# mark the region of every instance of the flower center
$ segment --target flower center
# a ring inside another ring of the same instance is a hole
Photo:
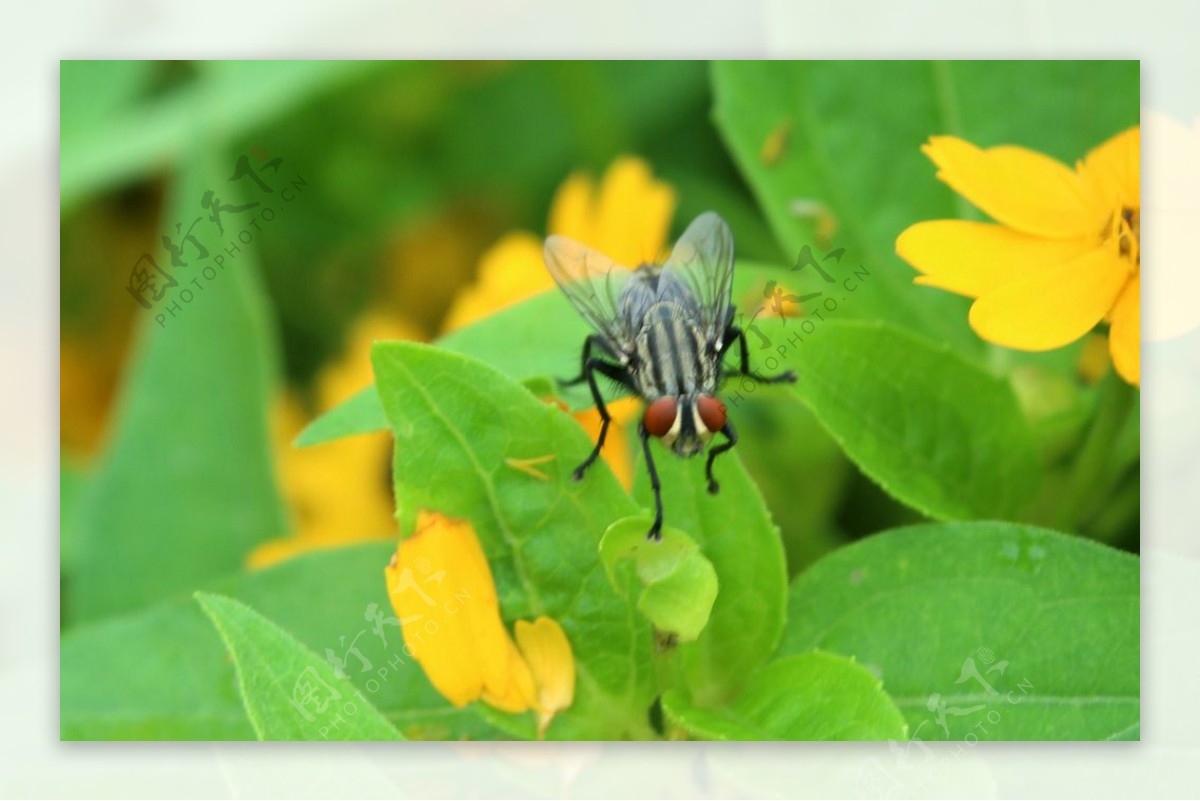
[[[1140,271],[1140,207],[1123,207],[1117,222],[1116,233],[1120,255],[1131,262],[1131,272]]]

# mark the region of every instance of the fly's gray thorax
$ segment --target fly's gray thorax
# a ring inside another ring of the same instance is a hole
[[[712,394],[715,390],[716,377],[715,360],[709,354],[696,318],[678,304],[667,301],[653,304],[644,315],[636,343],[638,362],[636,376],[639,392],[645,398],[692,396],[698,393]]]

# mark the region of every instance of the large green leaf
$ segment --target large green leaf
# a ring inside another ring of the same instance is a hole
[[[1138,62],[1010,62],[928,63],[739,61],[714,64],[715,122],[783,247],[792,255],[814,242],[814,218],[803,210],[819,202],[837,222],[834,244],[847,250],[842,263],[866,266],[871,278],[836,312],[840,315],[886,320],[919,331],[968,355],[980,353],[980,342],[966,325],[966,301],[939,290],[912,286],[913,271],[894,255],[894,240],[903,229],[919,220],[970,215],[969,206],[935,178],[935,168],[919,150],[931,134],[958,134],[982,146],[1017,144],[1043,151],[1070,164],[1111,135],[1139,121]],[[1014,87],[1020,86],[1020,103],[1013,103]],[[772,142],[778,145],[771,157],[763,157]],[[845,301],[844,292],[833,291],[829,296]]]
[[[573,483],[570,472],[592,446],[576,421],[490,366],[442,349],[411,342],[377,343],[372,352],[378,390],[395,436],[394,479],[402,532],[412,532],[416,512],[423,507],[471,521],[479,536],[496,579],[503,615],[508,621],[548,614],[562,624],[575,654],[578,682],[574,706],[554,719],[546,735],[552,738],[612,738],[647,735],[647,711],[654,694],[650,661],[651,632],[633,605],[632,591],[622,597],[610,586],[597,551],[603,532],[615,520],[637,510],[603,463],[597,464],[582,483]],[[537,466],[544,478],[520,468],[520,460],[553,457]]]
[[[793,389],[864,472],[902,502],[934,518],[1011,518],[1020,516],[1039,486],[1040,464],[1032,434],[1009,385],[943,348],[935,347],[901,330],[877,323],[825,322],[812,335],[779,345],[783,363],[795,369],[799,378]],[[739,381],[726,395],[736,403],[737,392],[756,391],[752,385]]]
[[[244,604],[224,596],[198,592],[196,599],[220,634],[233,658],[243,702],[259,740],[402,740],[400,734],[368,700],[360,694],[347,677],[335,675],[334,667],[307,648],[288,633]]]
[[[187,598],[78,628],[64,635],[60,651],[61,695],[61,738],[71,740],[185,739],[252,739],[256,736],[241,703],[233,665],[217,632],[192,599]],[[431,687],[418,665],[403,651],[403,642],[388,600],[383,570],[394,550],[392,545],[372,544],[307,554],[263,570],[207,584],[206,590],[238,599],[290,632],[303,646],[337,666],[367,700],[410,739],[496,738],[506,736],[480,719],[475,708],[455,709]]]
[[[816,648],[852,657],[880,676],[908,721],[911,736],[918,739],[1057,740],[1137,739],[1139,728],[1139,583],[1137,558],[1092,542],[1035,527],[994,522],[919,525],[876,535],[824,558],[794,581],[781,654],[800,653]]]
[[[225,237],[204,215],[201,200],[206,190],[216,187],[225,203],[238,202],[227,179],[235,159],[219,160],[199,156],[179,178],[168,220],[181,222],[185,231],[196,219],[193,234],[210,255],[202,262],[192,245],[180,244],[185,266],[173,267],[169,256],[159,252],[156,262],[179,282],[151,310],[141,310],[138,349],[123,383],[111,439],[80,511],[79,568],[67,600],[67,620],[88,620],[127,611],[174,594],[189,593],[205,581],[236,570],[256,543],[287,531],[284,509],[274,479],[266,414],[274,388],[276,357],[268,313],[259,285],[253,245],[233,243],[239,250],[225,257],[221,269],[214,266],[234,233],[227,215]],[[114,275],[113,281],[128,281],[128,274]]]
[[[793,392],[763,392],[729,406],[740,437],[737,450],[780,530],[786,551],[789,575],[794,575],[842,542],[835,518],[855,471],[836,440],[824,428],[816,417]]]
[[[735,453],[721,455],[714,464],[714,475],[721,485],[719,495],[708,493],[703,458],[682,460],[655,442],[651,445],[662,488],[665,523],[693,537],[715,569],[721,587],[707,625],[696,642],[680,645],[685,687],[699,705],[716,705],[734,696],[756,668],[765,663],[778,644],[784,621],[787,587],[787,574],[783,545],[760,496]],[[635,486],[637,496],[647,505],[653,503],[647,475],[642,470]]]
[[[216,632],[193,601],[178,601],[76,628],[63,635],[60,645],[60,740],[251,740],[256,736],[240,702],[232,666]]]
[[[743,692],[726,707],[706,708],[690,705],[680,691],[669,692],[664,698],[664,710],[671,721],[694,736],[722,740],[868,740],[901,739],[907,735],[904,717],[884,691],[877,677],[851,659],[823,652],[811,652],[774,661],[751,676]]]

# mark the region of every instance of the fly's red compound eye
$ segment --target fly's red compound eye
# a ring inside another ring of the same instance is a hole
[[[662,397],[650,403],[644,412],[643,423],[647,431],[655,437],[662,437],[668,434],[675,422],[677,411],[677,402],[675,398],[669,397]]]
[[[702,395],[697,398],[697,411],[706,429],[711,432],[717,432],[722,430],[726,424],[727,414],[725,405],[712,396]]]

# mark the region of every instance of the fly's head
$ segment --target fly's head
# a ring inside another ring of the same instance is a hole
[[[713,435],[723,429],[726,423],[726,406],[714,397],[705,393],[679,396],[665,396],[657,398],[648,403],[643,416],[643,425],[648,433],[658,438],[679,456],[690,457],[702,452]]]

